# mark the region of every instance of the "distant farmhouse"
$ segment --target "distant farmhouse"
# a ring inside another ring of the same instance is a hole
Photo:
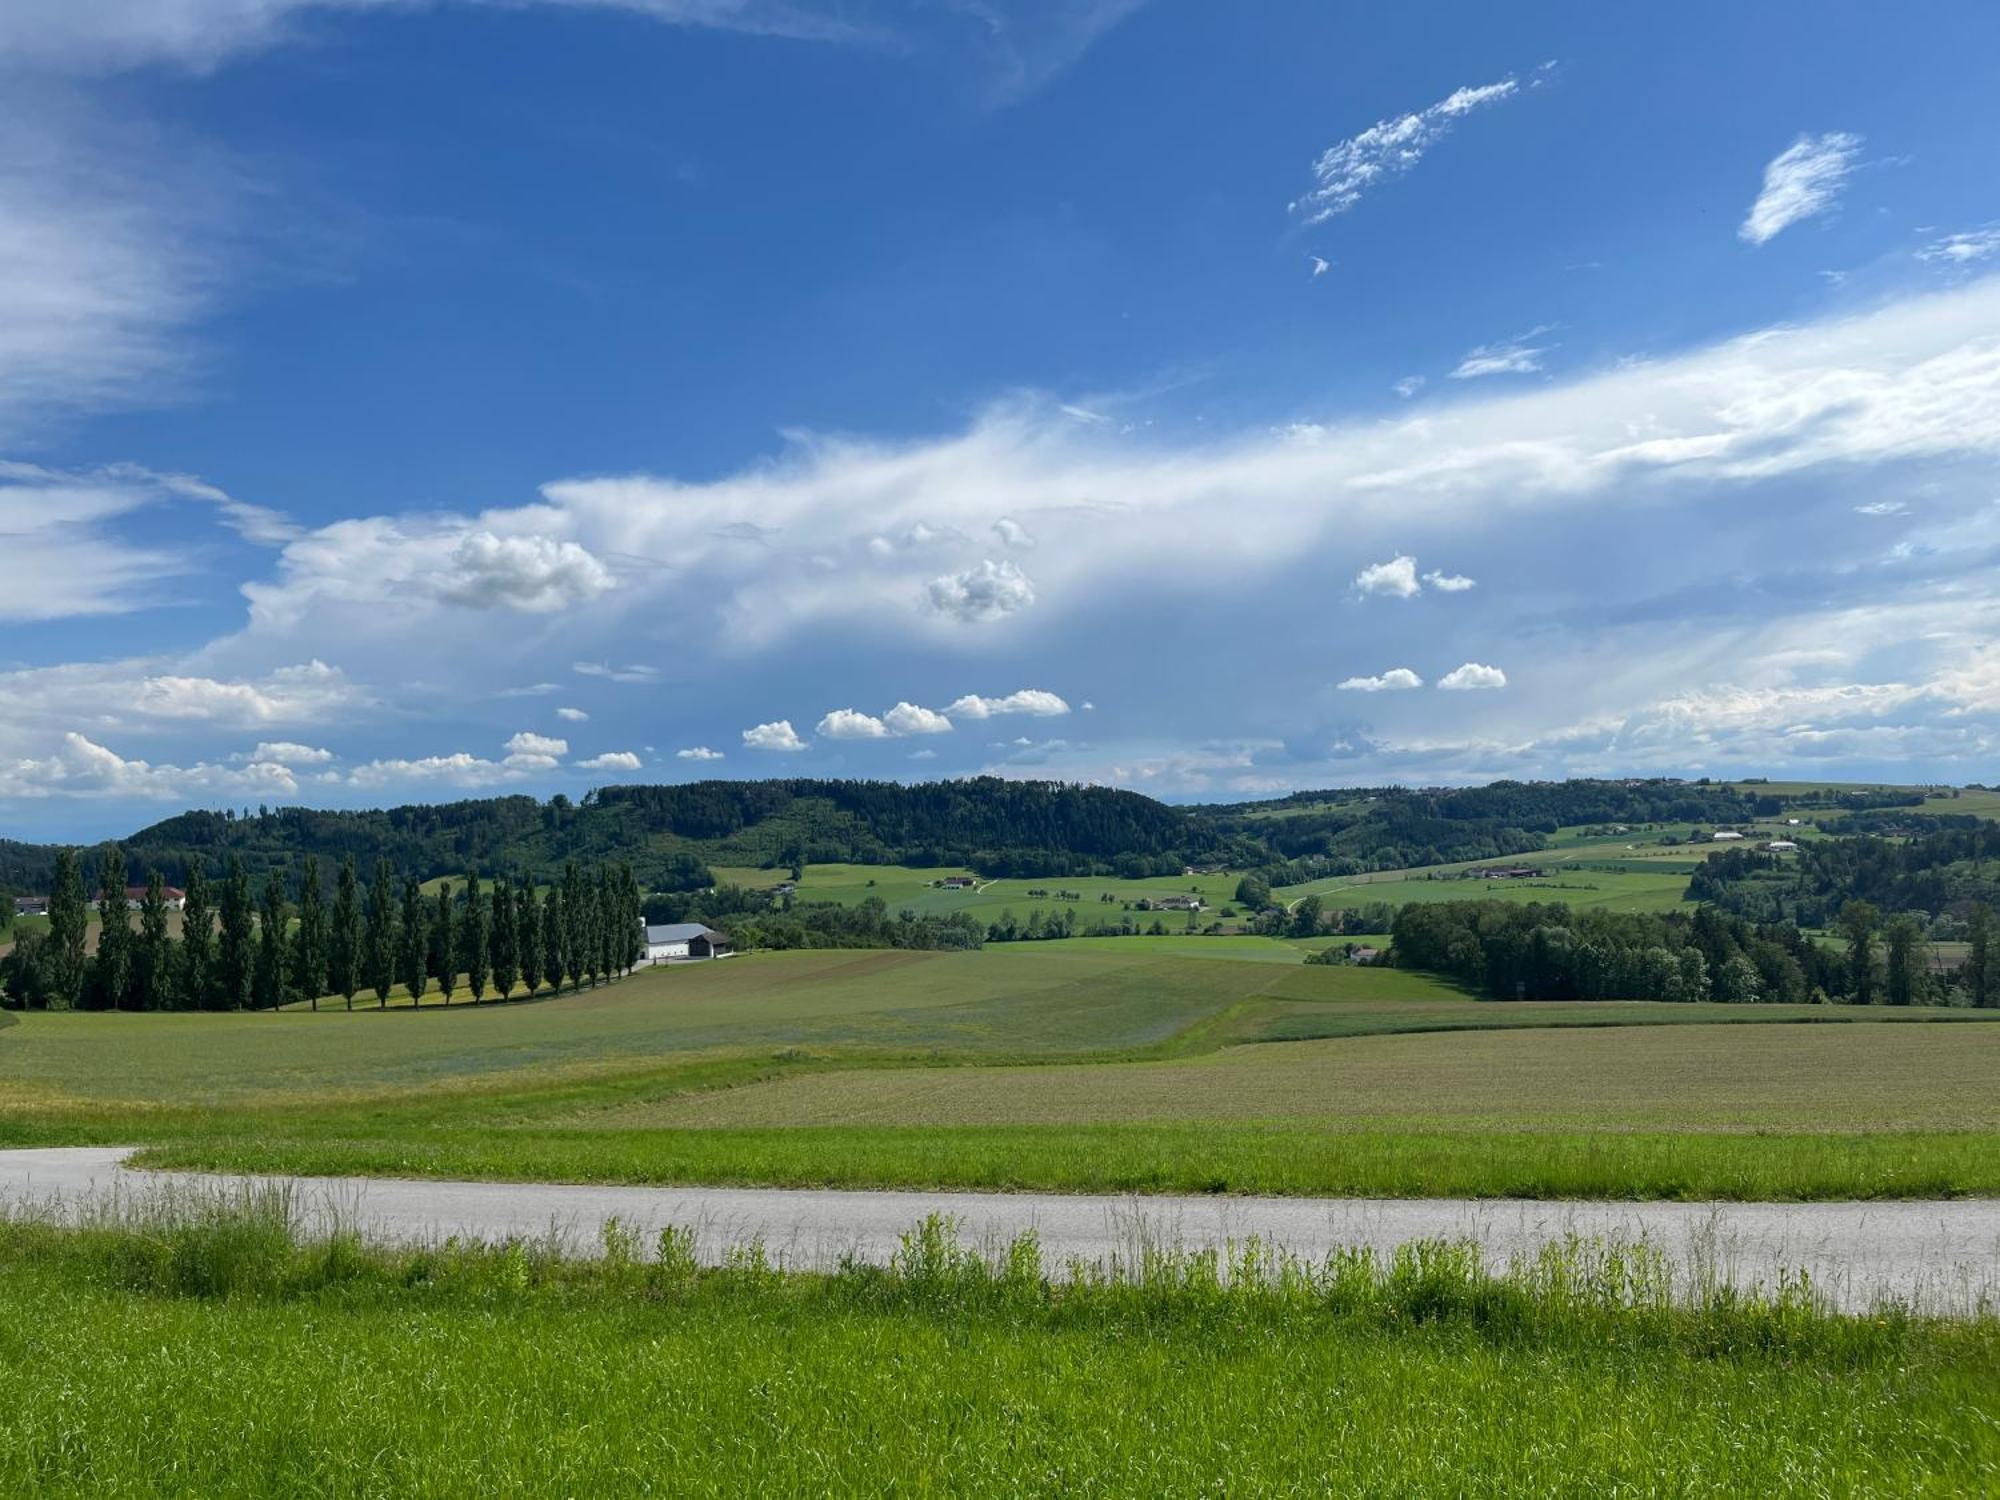
[[[655,964],[726,957],[733,951],[728,935],[699,923],[679,923],[660,925],[648,925],[645,930],[647,964]]]
[[[128,910],[141,910],[147,889],[144,884],[124,887],[124,901]],[[184,910],[186,899],[185,892],[178,887],[164,886],[165,905],[171,910]],[[91,909],[101,910],[106,901],[103,894],[89,903]]]
[[[969,875],[955,875],[942,878],[935,883],[941,888],[951,890],[974,888],[976,884],[976,878]]]
[[[1773,853],[1782,853],[1797,852],[1799,845],[1794,841],[1781,839],[1769,841],[1763,846],[1766,852]]]
[[[1204,904],[1200,897],[1192,895],[1176,895],[1158,899],[1152,903],[1154,910],[1199,912],[1205,909]]]
[[[46,896],[19,896],[14,898],[14,911],[16,916],[47,916],[51,899]]]
[[[1544,873],[1535,867],[1523,866],[1493,866],[1489,867],[1478,867],[1467,872],[1471,876],[1482,879],[1517,879],[1532,878]]]
[[[1711,837],[1713,841],[1731,841],[1744,839],[1745,835],[1740,831],[1732,829],[1716,829]]]

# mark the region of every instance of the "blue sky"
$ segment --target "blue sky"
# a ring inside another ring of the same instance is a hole
[[[1216,6],[1161,0],[460,0],[16,0],[0,14],[0,834],[97,837],[189,805],[368,804],[714,775],[1053,775],[1211,799],[1348,783],[1641,772],[1990,781],[2000,736],[2000,188],[1990,76],[2000,17],[1989,5],[1618,6]]]

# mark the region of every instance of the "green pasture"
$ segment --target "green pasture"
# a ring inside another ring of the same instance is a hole
[[[871,896],[883,900],[892,912],[907,908],[928,914],[968,912],[989,923],[1008,908],[1024,919],[1032,908],[1071,910],[1080,927],[1121,920],[1126,914],[1125,903],[1198,894],[1208,909],[1196,915],[1202,925],[1214,919],[1220,907],[1232,904],[1240,873],[1127,880],[1108,877],[1063,877],[981,880],[976,889],[944,890],[935,883],[945,877],[973,873],[946,867],[927,869],[893,865],[815,864],[804,867],[796,898],[854,905]],[[788,871],[732,867],[714,868],[717,881],[766,890],[788,878]],[[1186,913],[1157,913],[1168,925],[1185,924]],[[1057,900],[1056,890],[1077,893],[1079,900]],[[1046,890],[1049,895],[1031,896],[1031,890]],[[1148,925],[1152,914],[1136,914]]]
[[[652,969],[585,992],[496,1005],[221,1014],[24,1014],[0,1035],[0,1144],[111,1142],[151,1146],[155,1162],[248,1169],[592,1180],[815,1183],[1120,1190],[1520,1194],[1532,1196],[1922,1196],[2000,1190],[2000,1127],[1985,1089],[2000,1036],[1985,1013],[1915,1009],[1483,1001],[1409,970],[1304,965],[1302,946],[1261,939],[1165,939],[1005,944],[970,953],[799,951]]]

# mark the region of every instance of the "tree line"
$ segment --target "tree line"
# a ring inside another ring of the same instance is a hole
[[[134,921],[126,900],[127,854],[115,844],[101,853],[95,874],[102,901],[97,952],[87,952],[88,896],[83,862],[69,849],[56,858],[46,933],[23,933],[0,967],[0,996],[14,1006],[45,1009],[248,1010],[333,998],[352,1010],[357,997],[370,996],[380,1008],[399,984],[418,1005],[434,985],[447,1005],[462,983],[474,1002],[600,981],[628,972],[645,957],[638,893],[629,866],[608,864],[588,870],[571,861],[544,894],[526,877],[483,885],[475,871],[456,890],[448,880],[428,895],[414,875],[399,876],[387,859],[378,859],[365,887],[352,855],[340,862],[329,901],[318,858],[307,855],[296,874],[274,869],[257,885],[234,856],[212,883],[201,860],[189,863],[177,937],[163,874],[152,869]]]
[[[1973,959],[1948,976],[1935,973],[1917,923],[1903,915],[1886,921],[1867,903],[1849,902],[1840,921],[1846,951],[1814,942],[1792,924],[1757,924],[1708,906],[1686,913],[1642,914],[1490,900],[1407,904],[1398,911],[1392,929],[1392,961],[1399,966],[1439,973],[1496,999],[1617,999],[1738,1003],[2000,1004],[2000,951],[1990,921],[1982,926]]]

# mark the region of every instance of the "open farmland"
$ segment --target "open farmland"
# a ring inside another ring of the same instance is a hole
[[[1617,1196],[1919,1196],[2000,1189],[2000,1137],[1979,1085],[1996,1032],[1978,1012],[1811,1006],[1481,1001],[1412,971],[1303,965],[1301,947],[1272,940],[1175,938],[1012,944],[963,953],[804,951],[645,971],[597,990],[500,1006],[206,1015],[27,1014],[0,1035],[0,1142],[148,1144],[156,1163],[282,1170],[575,1180],[1171,1190]]]

